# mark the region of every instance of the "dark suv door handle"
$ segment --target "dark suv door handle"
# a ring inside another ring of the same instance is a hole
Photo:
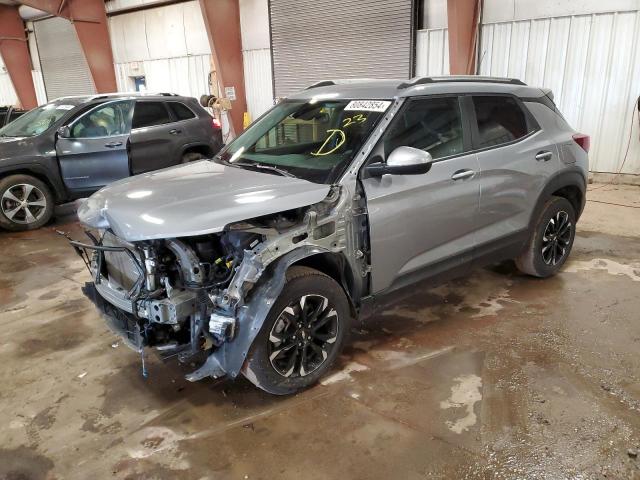
[[[112,142],[105,144],[105,147],[110,148],[114,148],[122,146],[124,144],[121,142]]]
[[[457,180],[461,180],[472,177],[474,174],[475,176],[475,171],[467,169],[462,169],[464,170],[459,170],[454,173],[451,177],[451,179],[455,181]]]
[[[537,161],[547,161],[551,159],[553,155],[552,152],[548,151],[541,151],[537,153],[535,157]]]
[[[175,135],[180,134],[181,132],[181,130],[177,129],[173,129],[169,131],[170,134]]]

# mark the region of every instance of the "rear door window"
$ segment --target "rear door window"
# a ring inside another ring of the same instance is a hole
[[[171,122],[168,110],[163,102],[143,101],[138,101],[136,104],[133,119],[132,128],[140,128],[166,124]]]
[[[475,143],[475,148],[488,148],[510,143],[529,134],[534,129],[529,126],[526,115],[519,104],[512,96],[473,96],[473,103],[477,124],[477,136]]]
[[[185,105],[179,102],[169,102],[168,105],[174,116],[176,120],[180,121],[190,119],[196,117],[192,110]]]

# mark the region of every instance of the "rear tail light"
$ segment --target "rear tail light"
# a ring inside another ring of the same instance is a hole
[[[221,121],[214,117],[212,120],[212,124],[214,129],[217,130],[221,130],[222,128]]]
[[[578,133],[573,135],[573,139],[584,151],[588,153],[590,148],[590,136],[583,134]]]

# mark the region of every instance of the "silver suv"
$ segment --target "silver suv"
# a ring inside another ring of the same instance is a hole
[[[522,272],[542,278],[555,274],[567,259],[573,243],[576,223],[585,203],[589,137],[576,133],[557,110],[550,91],[528,86],[517,80],[475,77],[447,77],[392,81],[323,81],[279,103],[219,153],[216,158],[116,182],[90,197],[79,209],[80,221],[100,233],[90,233],[91,243],[71,242],[89,265],[93,279],[83,290],[103,312],[108,322],[138,353],[151,346],[162,356],[175,356],[200,367],[186,376],[190,380],[243,374],[255,385],[274,394],[288,394],[315,383],[331,366],[343,346],[351,324],[377,298],[422,279],[442,280],[492,262],[513,258]]]

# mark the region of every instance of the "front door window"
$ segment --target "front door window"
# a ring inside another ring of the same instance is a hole
[[[132,101],[119,101],[106,103],[86,113],[71,125],[71,138],[93,138],[115,136],[128,134],[131,129],[131,121]]]

